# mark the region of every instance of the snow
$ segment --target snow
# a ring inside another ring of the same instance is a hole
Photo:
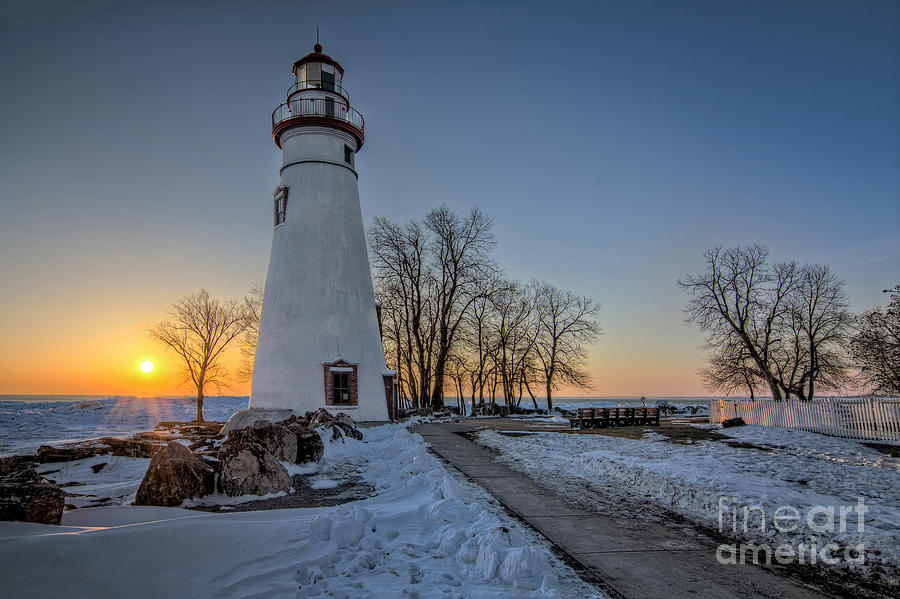
[[[189,421],[196,417],[195,399],[186,398],[149,398],[111,397],[96,400],[50,401],[0,401],[0,456],[34,452],[41,444],[54,445],[104,436],[124,436],[151,430],[161,421]],[[204,403],[204,419],[214,421],[225,421],[235,412],[248,406],[247,397],[208,397]]]
[[[762,534],[758,521],[746,531],[739,525],[736,536],[727,525],[724,532],[744,541],[793,544],[804,541],[820,547],[831,542],[846,544],[866,543],[868,565],[873,560],[897,567],[900,562],[900,461],[852,440],[824,436],[797,430],[744,426],[720,431],[738,442],[751,443],[761,448],[733,447],[721,442],[704,440],[688,444],[672,443],[651,428],[641,441],[604,435],[581,435],[545,432],[513,437],[494,431],[479,431],[477,441],[501,452],[500,460],[565,493],[567,483],[605,497],[620,492],[626,498],[644,503],[648,498],[710,527],[719,528],[719,497],[735,498],[728,504],[725,521],[731,526],[731,507],[762,506],[769,524]],[[815,506],[855,506],[860,496],[870,510],[865,514],[864,533],[857,533],[855,512],[849,518],[847,532],[817,532],[804,525],[791,534],[775,531],[771,520],[778,506],[792,506],[804,515]]]
[[[150,462],[149,458],[135,458],[102,455],[70,462],[53,462],[43,464],[37,469],[38,473],[62,485],[77,483],[72,486],[66,486],[63,490],[72,495],[65,498],[65,503],[79,507],[90,507],[109,497],[106,503],[117,505],[129,504],[134,501],[138,488]],[[91,466],[101,467],[95,474]]]
[[[148,508],[123,505],[67,511],[60,527],[14,522],[0,522],[0,563],[4,564],[4,592],[16,597],[74,596],[185,597],[485,597],[599,597],[598,592],[557,559],[542,539],[509,517],[483,489],[454,473],[450,473],[429,453],[422,438],[397,424],[366,429],[364,442],[349,439],[326,444],[325,458],[315,467],[300,467],[304,473],[318,475],[320,484],[361,478],[377,490],[373,497],[335,507],[223,513],[206,513],[176,508]],[[139,465],[124,460],[106,474],[90,471],[90,459],[71,464],[65,477],[106,477],[91,480],[97,493],[104,483],[122,492]],[[43,575],[52,565],[53,576]]]

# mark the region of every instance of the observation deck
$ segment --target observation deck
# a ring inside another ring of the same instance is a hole
[[[291,127],[314,125],[335,127],[352,135],[357,140],[357,152],[364,142],[365,121],[362,114],[350,106],[348,92],[339,84],[330,80],[319,79],[298,81],[289,88],[287,94],[287,102],[281,104],[272,112],[272,133],[274,142],[281,148],[281,134]]]

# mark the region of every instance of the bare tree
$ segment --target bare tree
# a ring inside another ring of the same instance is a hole
[[[851,343],[852,356],[862,375],[872,386],[874,392],[881,394],[900,395],[900,285],[896,285],[893,290],[884,290],[892,296],[886,308],[877,307],[861,314],[856,318],[855,331]]]
[[[444,376],[457,334],[473,304],[483,291],[481,282],[493,276],[496,269],[491,254],[494,243],[491,220],[475,207],[464,219],[445,207],[440,207],[427,213],[423,225],[414,221],[402,226],[383,218],[376,219],[369,236],[377,293],[383,304],[382,314],[397,355],[402,384],[412,396],[414,407],[429,405],[434,410],[443,406]]]
[[[241,302],[211,298],[207,290],[202,289],[197,293],[183,298],[175,304],[167,319],[160,322],[148,331],[151,337],[176,353],[181,359],[185,380],[189,381],[196,387],[197,421],[203,422],[202,412],[205,387],[210,384],[221,386],[229,374],[222,362],[223,354],[236,338],[246,331],[249,321],[246,305]]]
[[[726,249],[715,247],[704,254],[707,270],[697,275],[690,275],[678,281],[678,285],[688,292],[687,321],[695,324],[708,335],[706,345],[716,353],[726,352],[734,343],[740,343],[746,351],[775,400],[782,400],[782,394],[778,376],[772,367],[772,356],[777,340],[777,331],[787,311],[786,298],[793,285],[796,265],[779,265],[772,269],[767,268],[768,249],[760,245]]]
[[[795,285],[789,299],[790,308],[789,331],[785,336],[794,340],[794,362],[801,365],[799,376],[793,384],[782,384],[784,391],[806,400],[814,399],[817,384],[832,389],[839,387],[847,378],[846,358],[851,318],[848,301],[843,291],[844,282],[826,265],[806,265],[799,270]]]
[[[444,377],[447,360],[452,350],[456,333],[470,308],[482,290],[480,282],[494,274],[497,270],[491,253],[495,243],[492,220],[475,206],[464,219],[457,215],[444,205],[426,214],[425,225],[434,235],[430,246],[435,265],[436,294],[435,299],[437,329],[431,405],[433,410],[443,409]]]
[[[599,307],[590,297],[578,296],[569,290],[562,290],[543,282],[537,286],[535,305],[538,322],[538,331],[534,347],[537,358],[542,368],[548,409],[553,409],[552,398],[553,390],[562,384],[581,387],[588,387],[591,379],[585,368],[586,354],[586,345],[593,343],[601,332],[597,317]]]
[[[463,347],[462,351],[471,356],[468,360],[472,410],[484,404],[485,390],[488,386],[488,379],[493,367],[492,335],[496,328],[493,295],[503,289],[506,283],[498,276],[483,279],[480,283],[480,289],[466,314],[463,323],[465,334],[462,340]]]
[[[241,362],[236,375],[237,380],[248,381],[252,379],[256,350],[258,343],[260,323],[264,292],[263,287],[257,282],[251,289],[250,293],[244,299],[244,308],[246,312],[247,320],[246,330],[242,334],[239,341],[240,346]]]
[[[539,330],[539,320],[535,316],[536,296],[517,282],[512,281],[503,285],[501,289],[492,294],[492,305],[496,315],[493,339],[495,344],[494,355],[506,404],[518,405],[521,394],[516,392],[523,383],[523,371],[533,353]]]
[[[382,320],[397,346],[398,366],[402,386],[410,396],[414,408],[427,401],[432,373],[431,367],[435,336],[433,298],[433,281],[428,259],[428,239],[420,224],[412,221],[403,227],[384,218],[377,218],[369,233],[372,263],[376,282],[376,294],[382,303]]]
[[[731,342],[716,348],[716,351],[709,356],[707,365],[698,371],[706,388],[712,391],[721,391],[727,395],[740,390],[747,390],[751,400],[755,400],[756,392],[763,382],[761,377],[744,345],[735,338],[731,338]]]
[[[705,272],[682,279],[678,284],[688,291],[687,321],[698,325],[707,335],[707,345],[711,350],[709,366],[700,372],[708,385],[720,384],[723,390],[733,389],[736,382],[752,386],[754,381],[763,381],[776,401],[794,396],[807,401],[814,398],[817,386],[836,388],[847,378],[845,361],[849,313],[842,281],[825,265],[798,265],[795,261],[767,265],[768,249],[759,245],[726,249],[717,247],[705,253],[707,268]]]

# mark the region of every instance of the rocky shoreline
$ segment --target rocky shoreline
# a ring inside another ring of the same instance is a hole
[[[108,437],[67,444],[59,447],[42,446],[33,454],[0,458],[0,520],[16,520],[59,525],[64,511],[78,508],[65,500],[69,497],[85,497],[76,491],[84,482],[72,481],[59,485],[45,477],[57,471],[38,468],[49,463],[64,463],[100,456],[151,459],[135,498],[134,505],[179,506],[201,498],[213,499],[213,503],[188,507],[205,511],[237,511],[333,505],[368,496],[372,490],[366,485],[350,482],[327,489],[314,489],[307,484],[303,475],[289,475],[284,463],[305,464],[320,461],[324,451],[323,439],[342,440],[347,437],[360,440],[363,436],[355,422],[345,414],[332,415],[321,408],[302,417],[293,416],[277,423],[260,420],[246,427],[223,433],[223,422],[161,422],[154,429],[124,438]],[[215,493],[231,498],[248,496],[248,501],[216,505]],[[109,496],[91,500],[91,505],[105,505]],[[98,463],[90,467],[95,474],[108,464]],[[249,497],[273,495],[278,496],[253,499]]]

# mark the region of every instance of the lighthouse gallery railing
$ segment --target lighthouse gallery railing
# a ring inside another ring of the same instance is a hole
[[[340,102],[322,98],[300,98],[279,105],[272,113],[272,122],[273,128],[285,121],[294,118],[309,116],[322,117],[342,121],[351,125],[364,133],[365,123],[363,116],[356,110]]]

